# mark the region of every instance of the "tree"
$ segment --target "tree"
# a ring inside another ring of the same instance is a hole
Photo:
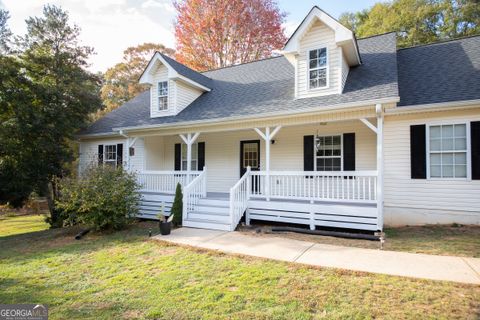
[[[286,14],[280,10],[275,0],[218,0],[214,1],[206,0],[186,0],[173,3],[178,13],[175,25],[175,32],[177,43],[177,52],[176,57],[179,61],[196,70],[206,70],[255,60],[271,56],[274,50],[282,48],[286,40],[282,24],[285,20]]]
[[[181,183],[177,183],[174,199],[171,210],[171,215],[173,215],[173,223],[177,226],[182,225],[183,218],[183,197],[182,188],[180,184]]]
[[[392,31],[397,33],[399,47],[404,47],[425,44],[446,39],[451,39],[480,33],[480,2],[473,0],[393,0],[395,1],[377,3],[372,8],[356,13],[345,13],[341,15],[340,20],[344,25],[350,28],[360,37],[364,37]]]
[[[115,109],[140,93],[146,90],[147,86],[139,84],[138,81],[146,66],[154,53],[158,51],[170,56],[174,56],[174,50],[166,47],[161,44],[149,43],[145,43],[134,47],[128,47],[123,53],[123,58],[121,62],[110,68],[106,72],[104,76],[104,83],[101,90],[101,96],[105,109],[97,113],[97,117]]]
[[[72,140],[76,132],[87,123],[89,113],[93,112],[101,106],[99,95],[100,79],[86,70],[87,58],[93,53],[93,49],[79,44],[79,27],[69,24],[68,13],[58,7],[46,5],[43,11],[43,17],[34,17],[27,19],[27,34],[19,40],[20,51],[13,56],[3,56],[5,63],[11,63],[7,71],[0,67],[7,77],[2,82],[0,102],[2,121],[0,128],[0,136],[2,143],[0,150],[0,174],[1,180],[0,201],[11,201],[19,206],[32,190],[48,195],[50,208],[53,215],[53,202],[48,191],[49,184],[55,191],[55,180],[65,174],[65,166],[73,159]]]
[[[8,11],[4,10],[0,10],[0,54],[4,54],[8,52],[9,50],[9,43],[11,39],[12,34],[9,28],[8,27],[7,22],[10,16],[9,15]]]

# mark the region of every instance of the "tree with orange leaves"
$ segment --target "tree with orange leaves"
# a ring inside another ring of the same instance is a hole
[[[175,24],[175,32],[177,43],[176,60],[196,70],[202,71],[260,59],[271,56],[274,50],[282,48],[286,40],[282,25],[287,13],[281,12],[275,0],[184,0],[173,3],[178,13]]]

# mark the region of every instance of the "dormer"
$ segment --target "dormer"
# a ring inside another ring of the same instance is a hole
[[[156,52],[145,69],[139,80],[140,84],[148,84],[150,87],[150,117],[159,117],[176,115],[179,113],[202,94],[211,90],[211,79],[191,69],[159,52]]]
[[[342,93],[349,72],[349,68],[361,64],[361,61],[355,37],[352,31],[343,26],[336,20],[320,9],[315,5],[290,38],[283,49],[283,54],[295,66],[295,98],[303,98]]]

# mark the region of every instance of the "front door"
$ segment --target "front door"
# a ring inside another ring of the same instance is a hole
[[[252,171],[260,171],[260,140],[250,140],[248,141],[241,141],[240,146],[240,178],[244,175],[249,165]],[[259,183],[253,180],[254,177],[252,177],[252,191],[259,191]]]

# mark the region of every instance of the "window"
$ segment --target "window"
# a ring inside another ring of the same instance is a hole
[[[309,88],[312,89],[322,88],[327,86],[327,74],[328,70],[327,61],[327,48],[319,48],[321,49],[309,50],[309,70],[308,68],[309,75]]]
[[[247,168],[249,166],[252,168],[257,169],[259,168],[258,157],[258,151],[259,145],[256,141],[251,143],[244,143],[243,146],[243,168]]]
[[[159,110],[167,110],[168,108],[168,81],[163,81],[165,82],[159,82],[158,85],[158,106]]]
[[[192,151],[191,166],[191,170],[193,171],[197,171],[198,169],[198,145],[199,144],[196,143],[192,144],[192,148],[191,153]],[[181,148],[181,170],[183,171],[187,171],[187,145],[182,143]]]
[[[428,142],[429,174],[430,178],[467,178],[467,126],[464,122],[463,124],[433,125],[429,126]]]
[[[117,146],[115,145],[105,145],[104,158],[104,164],[116,167],[117,163]]]
[[[321,136],[316,138],[316,150],[315,163],[317,171],[342,171],[342,135],[334,135],[332,136]]]

